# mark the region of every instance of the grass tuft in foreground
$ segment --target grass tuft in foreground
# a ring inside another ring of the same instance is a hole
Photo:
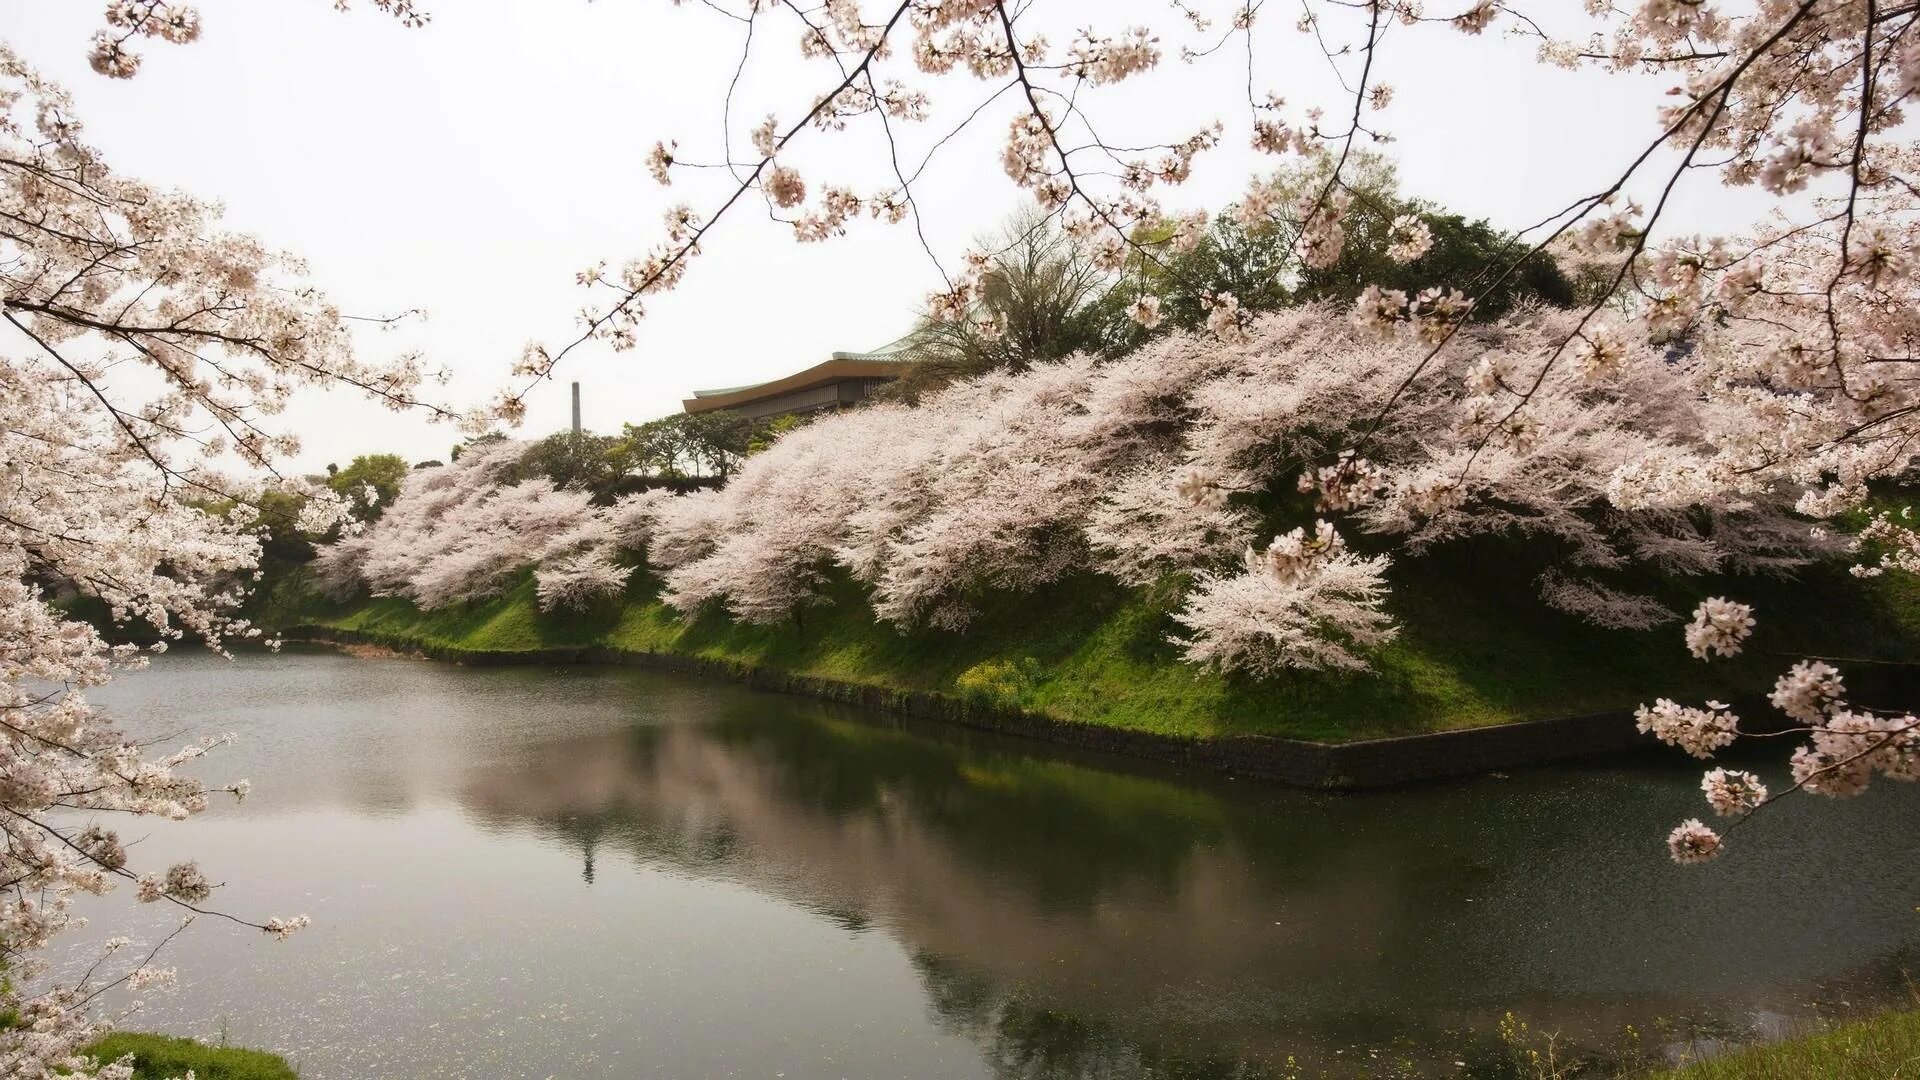
[[[134,1080],[173,1080],[192,1070],[196,1080],[297,1080],[298,1074],[284,1059],[266,1052],[240,1048],[208,1046],[190,1039],[149,1033],[115,1032],[96,1044],[89,1052],[103,1062],[113,1062],[128,1054],[134,1055]]]

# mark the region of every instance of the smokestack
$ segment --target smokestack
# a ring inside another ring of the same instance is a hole
[[[577,380],[571,384],[572,398],[572,420],[571,427],[572,433],[576,436],[580,435],[582,430],[581,417],[580,384]]]

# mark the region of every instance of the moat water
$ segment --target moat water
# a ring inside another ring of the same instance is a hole
[[[1355,795],[1314,794],[898,720],[723,684],[614,668],[481,669],[291,649],[279,655],[170,654],[94,695],[131,734],[164,742],[231,730],[239,741],[208,760],[208,779],[251,779],[253,796],[183,823],[134,823],[125,831],[141,868],[193,856],[222,887],[215,906],[247,916],[309,913],[315,925],[284,943],[203,918],[168,948],[180,988],[149,996],[132,1025],[268,1048],[285,1054],[309,1080],[385,1077],[1179,1077],[1499,1075],[1496,1028],[1505,1013],[1587,1048],[1618,1048],[1630,1024],[1648,1055],[1772,1034],[1908,994],[1906,972],[1920,965],[1920,868],[1909,841],[1920,829],[1920,791],[1888,784],[1855,801],[1801,800],[1745,824],[1719,862],[1675,867],[1660,842],[1677,819],[1702,814],[1697,767],[1662,755]],[[84,963],[109,933],[154,941],[178,921],[124,891],[85,906],[94,925],[61,941],[66,963]]]

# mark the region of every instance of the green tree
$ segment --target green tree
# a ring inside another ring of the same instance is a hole
[[[980,281],[980,300],[973,320],[957,322],[921,318],[906,349],[914,365],[881,394],[911,400],[946,383],[996,370],[1022,371],[1035,363],[1053,360],[1100,345],[1100,316],[1092,302],[1107,289],[1111,276],[1099,270],[1080,245],[1060,230],[1052,216],[1030,209],[1014,216],[998,236],[981,242],[982,249],[996,253]],[[998,332],[984,333],[980,321],[990,317]]]
[[[330,489],[352,501],[354,516],[360,520],[377,520],[398,495],[402,481],[410,470],[404,458],[393,454],[358,455],[345,469],[335,469],[330,464],[327,482]],[[375,491],[375,500],[369,506],[362,497],[367,486]]]
[[[622,442],[621,459],[630,474],[655,477],[672,477],[686,475],[690,464],[686,433],[677,414],[638,424],[625,424]]]
[[[565,430],[533,443],[520,458],[518,470],[521,479],[539,476],[547,477],[558,487],[587,489],[599,494],[607,494],[622,474],[619,438]]]
[[[727,477],[750,451],[754,438],[764,423],[731,410],[717,410],[698,414],[685,414],[683,420],[688,433],[688,440],[703,472],[723,478]]]
[[[1246,311],[1266,311],[1319,301],[1345,308],[1370,284],[1415,293],[1430,287],[1456,287],[1476,298],[1475,320],[1497,319],[1525,302],[1569,307],[1578,300],[1575,285],[1544,252],[1525,257],[1511,274],[1496,282],[1497,271],[1527,251],[1526,244],[1482,221],[1473,221],[1402,194],[1392,162],[1379,155],[1361,153],[1350,159],[1343,179],[1354,198],[1343,223],[1346,237],[1339,260],[1325,268],[1306,267],[1293,251],[1297,229],[1277,222],[1246,227],[1229,214],[1217,216],[1193,251],[1131,258],[1120,285],[1099,300],[1101,339],[1110,355],[1131,351],[1153,334],[1130,319],[1129,308],[1143,292],[1160,298],[1163,322],[1156,332],[1203,327],[1208,313],[1201,295],[1230,291]],[[1325,185],[1331,165],[1323,160],[1283,170],[1271,178],[1276,204],[1285,207]],[[1401,214],[1413,214],[1427,224],[1433,245],[1419,258],[1403,265],[1388,256],[1390,223]],[[1144,242],[1163,240],[1166,233],[1149,231],[1139,237]]]
[[[262,541],[261,570],[268,575],[278,568],[305,563],[314,557],[312,540],[298,529],[299,518],[307,500],[305,496],[269,488],[253,501],[258,510],[256,524],[266,529]]]
[[[694,414],[674,414],[637,425],[628,423],[615,455],[627,473],[664,478],[707,476],[727,478],[745,456],[767,441],[771,424],[728,409]]]
[[[310,561],[314,556],[313,542],[298,527],[300,515],[308,500],[305,495],[268,487],[250,500],[256,512],[252,524],[262,530],[260,569],[264,575],[270,576],[285,568]],[[193,503],[210,516],[224,517],[233,512],[238,503],[235,499],[223,498]]]

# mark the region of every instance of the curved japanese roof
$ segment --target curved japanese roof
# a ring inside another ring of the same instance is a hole
[[[828,360],[784,377],[756,384],[692,391],[691,397],[682,400],[684,410],[691,413],[730,408],[761,398],[804,390],[849,379],[898,377],[900,365],[908,362],[904,351],[909,339],[904,337],[870,352],[834,351]]]

